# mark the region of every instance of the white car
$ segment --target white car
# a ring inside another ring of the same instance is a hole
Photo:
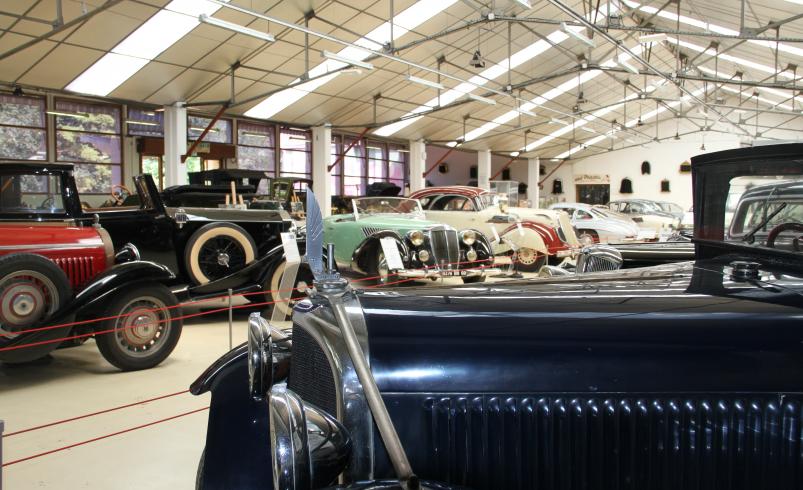
[[[550,260],[554,263],[565,257],[569,257],[580,245],[567,215],[558,211],[523,208],[507,208],[503,201],[501,205],[497,195],[481,188],[465,186],[447,186],[445,187],[430,187],[412,193],[410,197],[421,201],[427,220],[444,223],[459,229],[474,229],[486,235],[492,242],[495,255],[511,254],[515,250],[520,270],[527,272],[535,272]]]
[[[603,210],[584,203],[559,203],[550,205],[550,209],[564,211],[570,216],[571,222],[580,237],[588,236],[596,243],[622,243],[639,239],[640,228],[632,219]]]

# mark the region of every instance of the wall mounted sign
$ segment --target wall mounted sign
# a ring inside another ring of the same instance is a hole
[[[670,192],[670,181],[667,179],[663,179],[660,184],[661,190],[661,192]]]
[[[589,174],[579,174],[574,176],[574,182],[581,185],[586,184],[610,184],[610,176],[606,174],[605,175]]]

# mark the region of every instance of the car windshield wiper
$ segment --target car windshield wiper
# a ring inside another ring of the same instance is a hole
[[[771,220],[785,208],[786,208],[789,203],[783,202],[778,208],[764,218],[761,222],[742,238],[743,242],[752,244],[754,240],[754,235],[760,230],[766,226],[769,222]]]

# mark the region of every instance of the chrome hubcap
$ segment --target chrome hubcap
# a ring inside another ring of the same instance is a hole
[[[165,336],[170,326],[171,319],[169,311],[165,309],[166,304],[154,297],[141,297],[131,301],[119,314],[124,315],[117,319],[115,326],[115,335],[118,345],[130,355],[136,357],[142,357],[151,354],[163,345],[161,341]]]
[[[21,270],[8,275],[0,279],[0,333],[5,338],[15,338],[14,332],[36,324],[57,310],[60,298],[53,282],[46,276],[38,272],[26,270]]]
[[[527,265],[531,265],[535,263],[537,255],[533,249],[529,248],[522,248],[517,251],[518,261],[523,264]]]
[[[230,258],[229,254],[225,253],[219,253],[217,257],[218,266],[219,265],[225,267],[229,267],[230,259]]]

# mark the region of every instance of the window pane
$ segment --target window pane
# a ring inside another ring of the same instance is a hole
[[[128,108],[127,130],[129,135],[162,137],[164,133],[163,121],[164,113],[160,111],[155,111],[146,109]]]
[[[187,172],[197,172],[201,171],[201,161],[200,157],[195,156],[191,156],[186,159],[185,163]]]
[[[311,151],[311,135],[309,131],[293,130],[286,128],[282,128],[280,136],[280,146],[283,150],[288,149],[304,151]]]
[[[274,126],[267,126],[254,124],[243,122],[238,122],[238,144],[242,145],[264,147],[274,147]]]
[[[142,169],[141,169],[144,174],[148,174],[152,175],[154,182],[161,188],[165,187],[164,186],[163,178],[160,183],[160,174],[161,158],[154,156],[142,156]]]
[[[208,142],[225,143],[231,143],[231,121],[226,119],[219,119],[205,136],[202,141]],[[192,141],[197,140],[203,131],[213,119],[211,118],[190,115],[188,118],[188,139]]]
[[[245,169],[262,170],[267,171],[274,176],[275,168],[275,152],[273,148],[265,148],[245,146],[239,146],[237,150],[238,162],[238,168]]]
[[[32,129],[20,127],[16,127],[0,126],[0,158],[4,159],[21,160],[47,160],[47,155],[46,130],[42,129]]]
[[[361,177],[350,177],[346,176],[344,179],[344,195],[351,196],[361,196],[365,195],[366,191],[366,187],[365,180]]]
[[[306,176],[311,175],[311,156],[309,152],[286,150],[281,151],[281,175],[296,174]]]
[[[44,98],[7,95],[0,95],[0,124],[4,125],[34,127],[41,128],[45,128],[45,102]]]
[[[55,112],[60,112],[55,117],[56,129],[105,133],[120,133],[120,107],[110,105],[90,104],[75,101],[57,100],[55,104]]]
[[[57,160],[62,161],[99,163],[121,163],[121,140],[119,136],[113,135],[97,134],[68,131],[56,131],[56,146]]]
[[[405,167],[403,163],[400,163],[391,161],[389,164],[389,178],[393,180],[405,180]]]
[[[74,167],[74,176],[79,193],[92,194],[104,194],[111,193],[113,182],[120,182],[121,177],[119,165],[76,164]]]

